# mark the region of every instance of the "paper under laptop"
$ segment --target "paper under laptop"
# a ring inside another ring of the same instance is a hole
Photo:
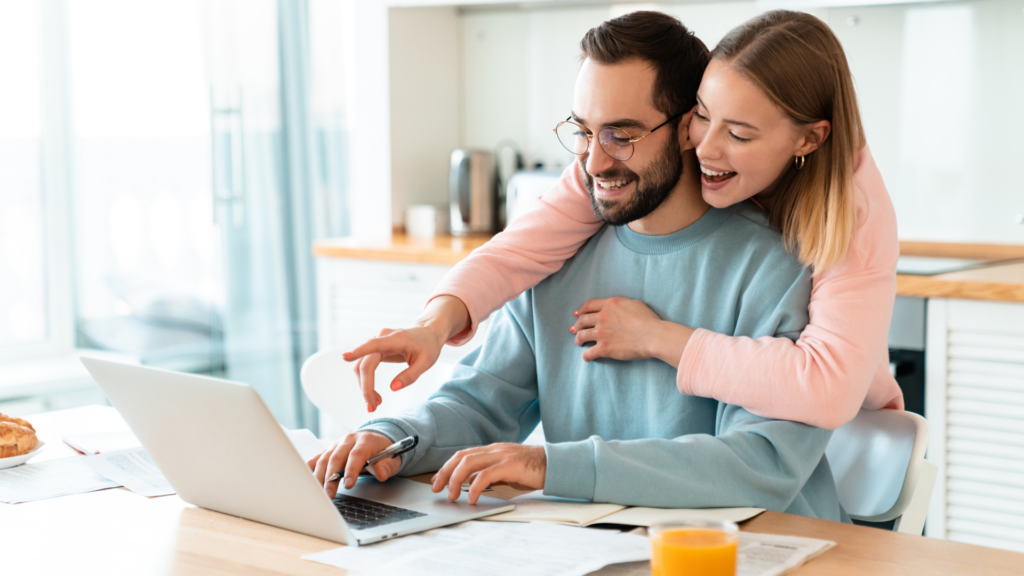
[[[551,522],[581,527],[596,524],[617,524],[637,526],[650,526],[665,522],[689,520],[710,520],[734,522],[742,522],[760,514],[765,509],[748,507],[736,508],[685,509],[671,509],[640,507],[629,507],[621,505],[591,502],[547,496],[540,491],[536,491],[514,498],[516,510],[484,518],[487,521],[510,522],[529,522],[538,521]]]

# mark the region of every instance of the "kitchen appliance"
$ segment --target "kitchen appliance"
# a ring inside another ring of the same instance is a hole
[[[450,228],[453,234],[457,235],[492,232],[496,230],[499,208],[497,162],[495,154],[486,151],[458,149],[451,153],[449,184],[451,208]]]
[[[505,196],[505,212],[507,224],[510,224],[524,213],[536,207],[541,196],[555,186],[561,177],[561,173],[534,170],[516,172],[508,181]]]
[[[443,235],[449,233],[450,210],[448,204],[413,204],[406,208],[405,230],[408,236],[427,238]]]

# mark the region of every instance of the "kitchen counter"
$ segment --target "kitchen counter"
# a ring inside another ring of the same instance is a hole
[[[897,274],[897,295],[927,298],[948,298],[1016,302],[1024,302],[1024,246],[917,242],[900,242],[900,252],[902,256],[918,256],[942,258],[967,258],[992,260],[994,264],[984,267],[930,276]],[[1014,259],[1020,259],[1013,262],[997,263]]]
[[[917,242],[900,242],[901,255],[943,258],[972,258],[996,261],[1021,260],[979,268],[930,276],[897,274],[897,295],[929,298],[935,297],[1017,302],[1024,302],[1024,246]],[[314,256],[426,264],[455,265],[492,237],[487,234],[461,237],[445,236],[427,239],[408,236],[397,232],[391,238],[374,240],[357,240],[349,238],[331,239],[315,242],[313,248]]]
[[[488,234],[461,236],[441,236],[433,238],[424,238],[412,237],[396,232],[391,238],[374,240],[357,240],[349,238],[330,239],[314,242],[313,249],[313,256],[427,264],[436,264],[453,266],[462,260],[493,236]]]

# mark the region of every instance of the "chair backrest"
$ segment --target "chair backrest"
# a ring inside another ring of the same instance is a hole
[[[929,438],[929,428],[926,420],[917,414],[900,410],[862,410],[853,420],[835,431],[826,449],[826,454],[837,486],[840,503],[852,518],[872,522],[882,522],[899,518],[910,505],[925,463],[924,458]],[[930,496],[930,485],[926,488]]]
[[[368,413],[356,376],[353,371],[354,364],[343,360],[342,354],[345,350],[325,350],[310,356],[301,367],[300,378],[304,391],[315,406],[332,418],[339,427],[331,432],[337,434],[351,432],[367,420],[398,415],[406,408],[425,401],[441,384],[451,377],[452,365],[440,361],[423,375],[415,384],[396,393],[390,390],[389,385],[398,374],[408,366],[404,364],[392,363],[382,363],[375,372],[376,391],[383,397],[383,402],[374,413]]]

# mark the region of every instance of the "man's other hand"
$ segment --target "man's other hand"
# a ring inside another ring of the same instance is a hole
[[[342,482],[347,490],[354,486],[359,475],[368,460],[390,446],[393,442],[385,436],[374,432],[364,431],[349,434],[337,441],[328,449],[307,461],[309,467],[330,498],[334,498]],[[378,462],[368,469],[378,480],[383,482],[397,473],[401,465],[401,457],[386,459]],[[332,482],[326,482],[334,473],[344,471],[342,479]]]
[[[464,482],[471,481],[468,498],[469,504],[475,504],[484,489],[496,483],[503,482],[517,489],[543,489],[546,473],[546,453],[542,446],[529,446],[512,443],[497,443],[459,451],[439,470],[432,480],[432,490],[436,493],[440,492],[447,484],[449,500],[454,501],[458,499]]]

